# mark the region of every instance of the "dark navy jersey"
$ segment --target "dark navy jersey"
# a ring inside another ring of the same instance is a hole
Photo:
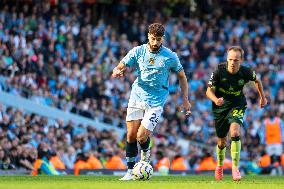
[[[250,81],[254,81],[256,80],[256,76],[255,72],[251,69],[245,66],[241,65],[239,70],[237,73],[233,74],[229,73],[227,69],[227,63],[222,63],[218,65],[217,69],[213,72],[209,81],[208,82],[208,86],[213,89],[215,90],[215,94],[217,98],[223,97],[226,101],[237,102],[241,101],[245,101],[245,98],[243,93],[243,89],[244,85]]]

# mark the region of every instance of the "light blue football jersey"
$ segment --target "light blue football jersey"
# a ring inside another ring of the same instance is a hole
[[[151,107],[158,106],[163,106],[166,100],[168,94],[169,78],[169,74],[172,70],[177,73],[183,69],[181,64],[177,55],[169,49],[163,46],[160,48],[159,52],[155,53],[150,52],[146,44],[138,46],[129,51],[127,55],[121,60],[127,67],[135,66],[137,70],[138,76],[132,85],[132,89],[130,97],[130,100],[134,100],[146,103],[148,105]]]

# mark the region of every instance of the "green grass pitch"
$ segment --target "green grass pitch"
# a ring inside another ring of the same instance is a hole
[[[215,181],[213,176],[204,175],[180,176],[154,176],[150,181],[117,181],[121,177],[113,176],[101,176],[91,175],[89,176],[39,176],[35,177],[31,176],[0,176],[0,189],[56,189],[54,188],[63,189],[160,189],[209,189],[213,188],[220,189],[284,189],[284,176],[246,176],[239,182],[234,182],[230,176],[225,176],[222,181]]]

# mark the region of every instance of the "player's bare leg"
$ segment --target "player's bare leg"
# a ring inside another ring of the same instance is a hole
[[[232,176],[234,181],[238,181],[241,180],[241,176],[240,172],[238,168],[240,157],[241,146],[240,135],[240,125],[237,123],[233,122],[230,127],[231,143],[231,148],[232,166]]]
[[[137,140],[139,143],[141,147],[141,161],[151,162],[150,161],[150,137],[151,131],[147,130],[144,126],[141,125],[139,128],[137,135]]]
[[[219,181],[220,180],[222,180],[223,176],[223,164],[225,157],[226,149],[226,145],[227,137],[223,137],[225,138],[218,138],[217,141],[216,151],[217,157],[217,165],[215,171],[215,179]]]
[[[126,174],[120,179],[119,180],[127,181],[128,180],[133,180],[134,177],[133,176],[132,171],[135,164],[135,160],[138,152],[137,144],[137,140],[136,140],[139,127],[141,123],[141,120],[134,120],[132,121],[127,121],[127,138],[126,149],[126,153],[127,167],[128,169]]]

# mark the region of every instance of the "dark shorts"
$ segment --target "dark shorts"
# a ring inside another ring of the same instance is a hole
[[[239,106],[231,108],[221,109],[223,108],[213,109],[213,114],[215,122],[215,127],[216,133],[219,138],[223,138],[226,137],[229,131],[231,123],[235,122],[242,126],[243,122],[243,119],[246,108],[246,105],[242,105],[244,106]]]

